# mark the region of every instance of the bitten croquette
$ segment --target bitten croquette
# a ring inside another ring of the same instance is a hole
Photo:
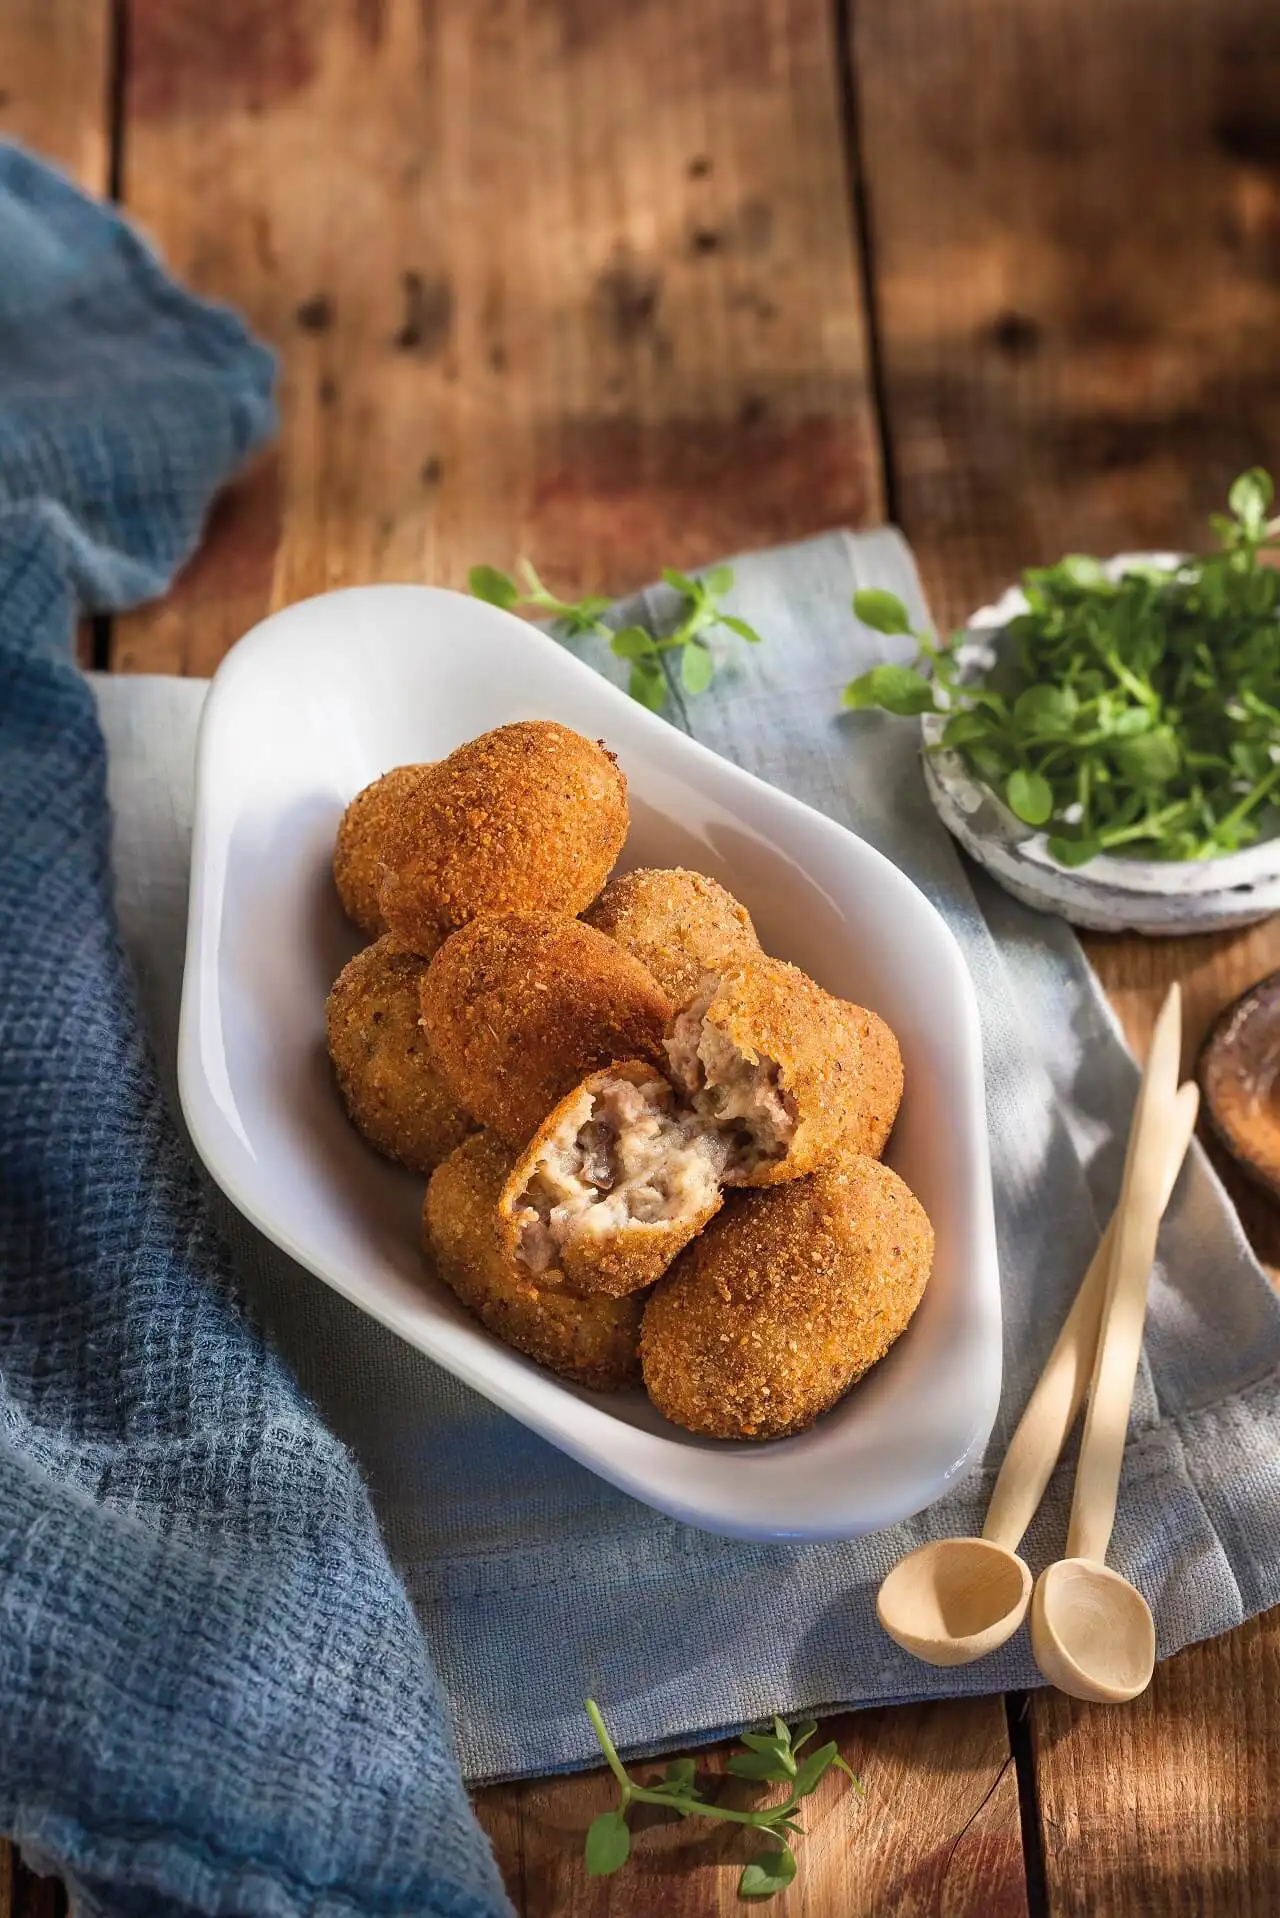
[[[677,1006],[693,997],[704,974],[723,971],[761,950],[748,910],[715,880],[696,872],[679,869],[638,869],[614,877],[582,917],[623,946],[644,964]]]
[[[341,972],[329,995],[326,1008],[327,1044],[345,1106],[355,1126],[376,1149],[416,1172],[428,1175],[475,1127],[456,1104],[431,1059],[429,1045],[420,1023],[420,989],[427,963],[416,956],[398,953],[386,936],[357,954]]]
[[[590,1076],[553,1110],[516,1163],[499,1199],[499,1240],[534,1276],[587,1296],[597,1293],[621,1296],[650,1286],[720,1206],[720,1142],[701,1122],[678,1110],[671,1084],[654,1066],[633,1060]]]
[[[734,1195],[658,1284],[645,1310],[641,1344],[644,1383],[660,1412],[689,1431],[726,1439],[769,1439],[803,1430],[885,1354],[906,1327],[925,1290],[933,1259],[933,1232],[923,1209],[900,1178],[879,1161],[852,1156],[786,1185]]]
[[[672,1078],[698,1112],[728,1135],[732,1144],[722,1175],[728,1185],[764,1186],[796,1178],[813,1171],[839,1151],[876,1156],[884,1147],[903,1093],[901,1059],[893,1034],[874,1015],[833,998],[793,965],[760,955],[721,975],[707,975],[696,997],[676,1015],[665,1043]]]
[[[662,1061],[662,1030],[671,1010],[667,999],[644,966],[603,934],[573,918],[545,913],[482,914],[449,938],[432,961],[422,981],[421,1012],[433,1055],[458,1105],[513,1146],[524,1146],[554,1107],[590,1073],[618,1060]]]
[[[362,789],[349,803],[339,824],[333,860],[334,880],[346,914],[372,940],[386,931],[379,901],[379,890],[393,851],[406,797],[415,790],[430,767],[429,762],[396,767]]]
[[[386,925],[404,948],[432,955],[448,935],[482,912],[542,910],[577,915],[598,894],[621,848],[628,829],[626,782],[612,754],[602,745],[551,721],[525,721],[501,727],[457,748],[404,796],[392,858],[381,883],[380,906]]]
[[[580,1299],[534,1280],[529,1271],[500,1247],[494,1228],[498,1199],[514,1165],[513,1154],[492,1135],[481,1132],[468,1139],[435,1171],[428,1188],[423,1212],[425,1248],[443,1281],[495,1336],[567,1379],[598,1390],[619,1389],[639,1382],[638,1339],[645,1295]]]

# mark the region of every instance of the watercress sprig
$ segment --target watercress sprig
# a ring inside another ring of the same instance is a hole
[[[1186,861],[1234,851],[1280,826],[1280,573],[1260,559],[1280,530],[1268,514],[1274,492],[1269,475],[1257,468],[1238,477],[1229,492],[1229,513],[1212,519],[1220,550],[1164,569],[1138,564],[1114,580],[1095,559],[1074,555],[1023,576],[1027,610],[1008,621],[997,647],[971,631],[942,640],[915,629],[897,596],[872,588],[854,594],[853,609],[862,623],[886,635],[910,637],[918,649],[913,664],[878,664],[845,687],[843,704],[904,715],[946,713],[941,740],[1029,826],[1048,829],[1050,853],[1064,866],[1080,866],[1104,850]]]
[[[768,1833],[775,1842],[746,1864],[739,1879],[738,1892],[743,1899],[768,1899],[796,1877],[797,1863],[788,1839],[805,1831],[793,1815],[802,1800],[811,1794],[831,1767],[844,1771],[860,1795],[863,1788],[833,1741],[800,1758],[799,1752],[818,1730],[815,1721],[807,1721],[794,1734],[781,1718],[775,1717],[771,1733],[743,1733],[743,1751],[730,1757],[728,1769],[732,1775],[760,1783],[781,1783],[787,1789],[779,1803],[742,1811],[707,1800],[699,1786],[696,1761],[688,1756],[668,1761],[659,1784],[642,1786],[623,1766],[596,1702],[588,1698],[586,1710],[599,1744],[619,1786],[619,1807],[599,1814],[588,1829],[584,1850],[588,1876],[606,1876],[621,1868],[630,1854],[631,1834],[626,1814],[633,1803],[655,1804],[683,1817],[696,1816],[743,1825]]]
[[[606,638],[615,656],[630,662],[629,694],[655,712],[665,703],[668,685],[660,664],[663,653],[679,651],[681,685],[692,696],[705,691],[714,677],[715,659],[706,642],[709,632],[719,627],[752,644],[762,638],[746,621],[725,611],[720,603],[735,583],[732,569],[722,564],[695,578],[673,568],[663,568],[662,580],[680,595],[681,606],[675,625],[666,634],[655,634],[637,623],[613,632],[602,617],[610,601],[594,594],[575,602],[561,600],[544,585],[528,559],[518,561],[516,579],[488,566],[473,567],[468,577],[471,594],[510,611],[522,607],[539,612],[559,626],[566,638],[594,634]]]

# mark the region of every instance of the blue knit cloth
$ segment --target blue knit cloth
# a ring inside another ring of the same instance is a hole
[[[461,1785],[439,1689],[416,1618],[388,1563],[356,1468],[238,1309],[228,1260],[158,1090],[110,897],[104,746],[91,695],[71,656],[77,612],[125,606],[161,590],[195,543],[212,493],[272,428],[272,361],[232,316],[180,293],[124,224],[18,150],[0,146],[0,1823],[35,1864],[67,1878],[79,1913],[436,1914],[475,1918],[511,1909]]]

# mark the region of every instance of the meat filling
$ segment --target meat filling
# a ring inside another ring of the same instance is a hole
[[[759,1166],[783,1158],[796,1129],[794,1107],[783,1089],[778,1062],[762,1054],[751,1060],[716,1026],[705,1023],[706,1014],[719,987],[717,978],[707,978],[697,998],[678,1014],[665,1043],[672,1077],[689,1099],[701,1122],[717,1131],[722,1141],[724,1182],[729,1185],[751,1175]]]
[[[536,1275],[560,1266],[563,1246],[581,1234],[611,1234],[622,1228],[665,1224],[699,1215],[715,1201],[725,1156],[724,1144],[696,1113],[677,1111],[672,1087],[656,1077],[638,1085],[626,1079],[603,1077],[581,1093],[541,1155],[516,1214],[520,1260]]]

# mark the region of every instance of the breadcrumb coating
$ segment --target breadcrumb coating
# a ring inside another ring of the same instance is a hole
[[[341,972],[329,995],[325,1011],[328,1047],[343,1100],[354,1125],[376,1149],[418,1173],[429,1174],[475,1127],[455,1102],[431,1059],[429,1044],[420,1022],[420,992],[426,961],[397,951],[385,936],[356,955]]]
[[[512,1153],[491,1134],[481,1132],[468,1139],[435,1171],[428,1188],[423,1213],[425,1250],[443,1281],[496,1337],[569,1380],[597,1390],[616,1390],[639,1382],[638,1339],[645,1296],[578,1298],[538,1282],[500,1247],[495,1229],[496,1205],[514,1164]]]
[[[676,869],[638,869],[614,877],[582,917],[616,940],[642,962],[676,1004],[682,1004],[696,992],[701,976],[710,971],[721,972],[761,949],[748,911],[717,881],[695,871]]]
[[[556,1105],[589,1073],[620,1059],[662,1060],[662,1032],[670,1011],[669,1001],[642,964],[597,930],[561,913],[482,914],[450,937],[432,961],[422,982],[422,1017],[435,1059],[459,1105],[513,1146],[524,1146]]]
[[[372,940],[386,930],[378,897],[407,796],[414,791],[430,768],[430,762],[393,768],[361,790],[347,806],[338,829],[333,859],[334,881],[347,916]]]
[[[725,1439],[769,1439],[805,1429],[886,1353],[911,1320],[929,1279],[935,1239],[927,1215],[901,1179],[880,1161],[851,1156],[790,1184],[735,1195],[660,1280],[645,1310],[641,1346],[644,1382],[656,1406],[667,1418],[691,1431]]]
[[[379,895],[385,924],[405,948],[432,954],[449,934],[483,912],[541,910],[577,915],[598,894],[621,848],[628,829],[626,782],[612,754],[602,745],[552,721],[524,721],[498,728],[458,747],[405,796],[401,825]]]

